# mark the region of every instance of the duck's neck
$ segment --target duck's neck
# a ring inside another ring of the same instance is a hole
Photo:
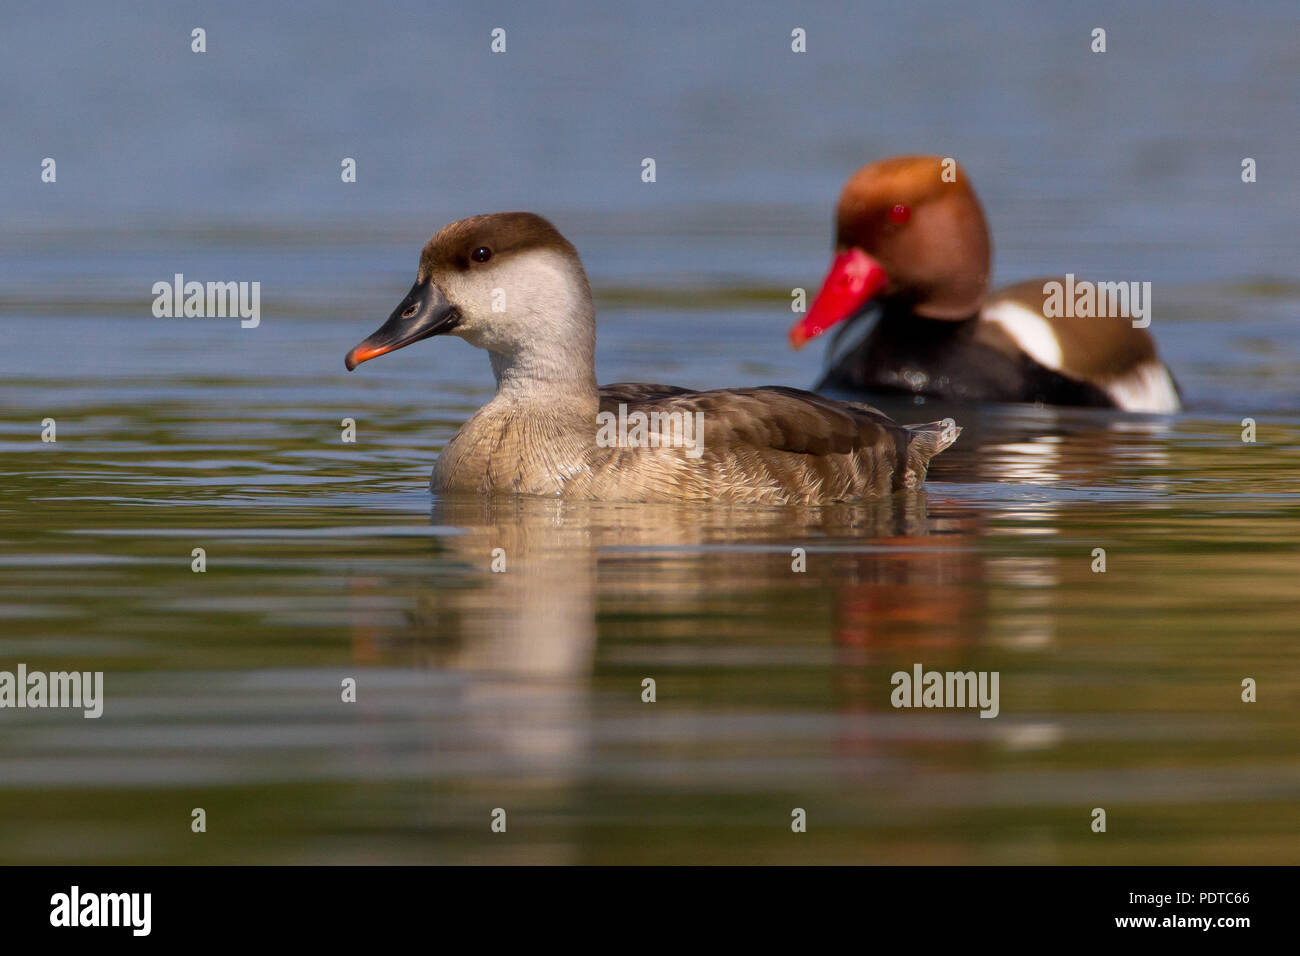
[[[585,368],[578,368],[566,360],[572,356],[553,356],[541,354],[507,355],[490,353],[491,364],[496,379],[498,397],[517,402],[554,402],[557,398],[566,401],[590,399],[593,403],[597,397],[597,387],[592,360],[589,356]]]
[[[585,314],[573,316],[578,320],[571,325],[580,331],[561,339],[548,336],[510,353],[488,352],[497,385],[496,402],[539,409],[554,417],[577,418],[593,423],[599,404],[598,388],[594,367],[595,333],[591,305],[587,302]]]

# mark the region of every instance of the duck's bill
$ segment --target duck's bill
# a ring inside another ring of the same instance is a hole
[[[366,361],[431,336],[449,332],[459,324],[460,316],[455,307],[450,304],[432,280],[416,283],[382,326],[347,354],[345,364],[349,371]]]
[[[810,339],[820,335],[836,324],[854,316],[886,287],[888,276],[882,265],[860,249],[852,248],[836,256],[821,289],[808,312],[790,329],[789,336],[792,347],[798,349]]]

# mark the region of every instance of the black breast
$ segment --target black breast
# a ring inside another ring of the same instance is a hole
[[[850,321],[838,332],[828,351],[829,363],[816,387],[838,391],[915,394],[957,401],[992,402],[1019,402],[1096,407],[1115,407],[1114,400],[1096,386],[1069,378],[1043,366],[1024,353],[1004,351],[974,339],[974,320],[954,322],[885,313],[865,337],[858,323],[871,320],[866,315]]]

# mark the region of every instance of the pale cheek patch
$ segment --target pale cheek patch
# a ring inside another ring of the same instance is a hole
[[[465,314],[472,316],[482,311],[489,312],[491,282],[485,283],[480,275],[467,276],[456,273],[436,275],[435,280],[448,300]]]
[[[996,324],[1028,355],[1038,364],[1054,371],[1061,371],[1063,366],[1063,356],[1060,343],[1049,323],[1040,315],[1024,307],[1011,302],[999,302],[986,307],[981,314],[981,320]]]

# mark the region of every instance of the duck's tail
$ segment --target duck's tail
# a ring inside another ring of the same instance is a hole
[[[962,432],[962,428],[950,417],[941,421],[903,426],[909,434],[909,439],[906,452],[905,487],[912,488],[920,487],[926,476],[930,459],[954,443]]]

